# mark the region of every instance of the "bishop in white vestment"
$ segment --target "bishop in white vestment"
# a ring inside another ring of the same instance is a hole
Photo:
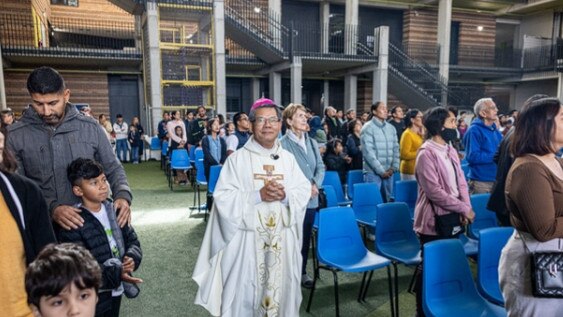
[[[311,194],[311,182],[305,178],[292,154],[282,149],[277,137],[281,125],[279,109],[267,106],[252,107],[250,117],[255,119],[253,126],[254,135],[243,148],[230,155],[224,165],[214,192],[214,203],[193,275],[199,287],[194,303],[204,307],[214,316],[298,316],[302,298],[300,285],[301,275],[301,235],[305,210]],[[275,193],[284,193],[279,196]]]

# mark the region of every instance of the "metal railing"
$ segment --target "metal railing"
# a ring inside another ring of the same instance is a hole
[[[47,26],[39,24],[35,25],[29,16],[2,14],[0,18],[0,31],[3,54],[24,56],[32,55],[94,57],[138,59],[142,57],[140,49],[136,47],[134,26],[133,22],[105,21],[88,21],[77,19],[57,19],[50,21]]]
[[[289,41],[290,31],[281,22],[281,15],[271,10],[262,8],[250,1],[244,0],[229,0],[225,2],[225,17],[234,21],[239,28],[264,44],[275,50],[281,55],[285,55],[284,46],[289,45]]]

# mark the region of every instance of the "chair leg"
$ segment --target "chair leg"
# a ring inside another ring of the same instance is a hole
[[[363,299],[364,289],[364,288],[366,285],[366,277],[368,273],[367,271],[363,273],[363,275],[361,283],[359,292],[357,300],[359,304],[360,303],[361,303]]]
[[[362,301],[365,302],[366,302],[367,293],[369,288],[369,287],[373,274],[374,270],[370,271],[369,277],[365,286],[362,296]]]
[[[336,316],[339,317],[339,305],[338,286],[338,281],[337,272],[336,270],[332,270],[334,281],[334,288],[335,298],[336,312]]]
[[[408,290],[409,293],[414,294],[414,287],[416,279],[416,277],[420,269],[420,264],[418,264],[415,268],[412,275]]]
[[[395,307],[394,311],[396,317],[399,317],[399,301],[398,282],[399,284],[398,277],[398,271],[397,262],[393,262],[394,272],[394,287],[393,285],[394,291],[394,301]],[[391,303],[393,303],[393,299],[391,297]],[[391,280],[389,280],[389,284],[391,285]],[[393,309],[392,312],[393,314]]]
[[[310,293],[306,309],[306,312],[308,313],[310,312],[311,304],[312,306],[312,301],[315,289],[316,289],[316,283],[317,279],[315,277],[313,280],[313,285],[310,291]]]
[[[390,302],[391,310],[391,316],[395,316],[395,310],[396,312],[395,306],[397,306],[397,317],[398,315],[398,297],[396,299],[396,303],[393,294],[393,285],[391,273],[391,270],[389,266],[387,266],[388,282],[388,289]],[[395,293],[398,295],[396,290]],[[397,278],[396,283],[398,280]],[[397,287],[394,288],[397,289]]]
[[[313,228],[311,235],[312,252],[313,256],[313,262],[314,274],[313,279],[316,280],[320,278],[319,269],[319,265],[316,248],[317,250],[317,231]]]

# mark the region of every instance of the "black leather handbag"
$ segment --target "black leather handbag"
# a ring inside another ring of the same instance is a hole
[[[520,236],[525,248],[530,255],[531,263],[531,270],[532,292],[535,297],[540,297],[563,298],[563,252],[553,251],[531,252],[525,241],[524,235],[520,234]]]
[[[327,199],[326,194],[323,188],[319,188],[318,201],[318,209],[328,208],[327,207],[328,203],[327,204]]]

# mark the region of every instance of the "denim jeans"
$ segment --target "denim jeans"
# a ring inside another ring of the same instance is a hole
[[[117,139],[116,142],[116,148],[117,158],[122,162],[126,162],[127,158],[128,147],[128,143],[127,139]]]
[[[131,161],[134,162],[138,163],[139,161],[139,147],[137,146],[133,146],[132,145],[130,153],[131,151],[130,158],[131,156]]]
[[[364,181],[367,183],[375,183],[380,188],[382,197],[384,203],[389,202],[393,194],[393,190],[394,180],[393,176],[389,177],[388,179],[384,179],[373,173],[369,172],[364,175]]]

